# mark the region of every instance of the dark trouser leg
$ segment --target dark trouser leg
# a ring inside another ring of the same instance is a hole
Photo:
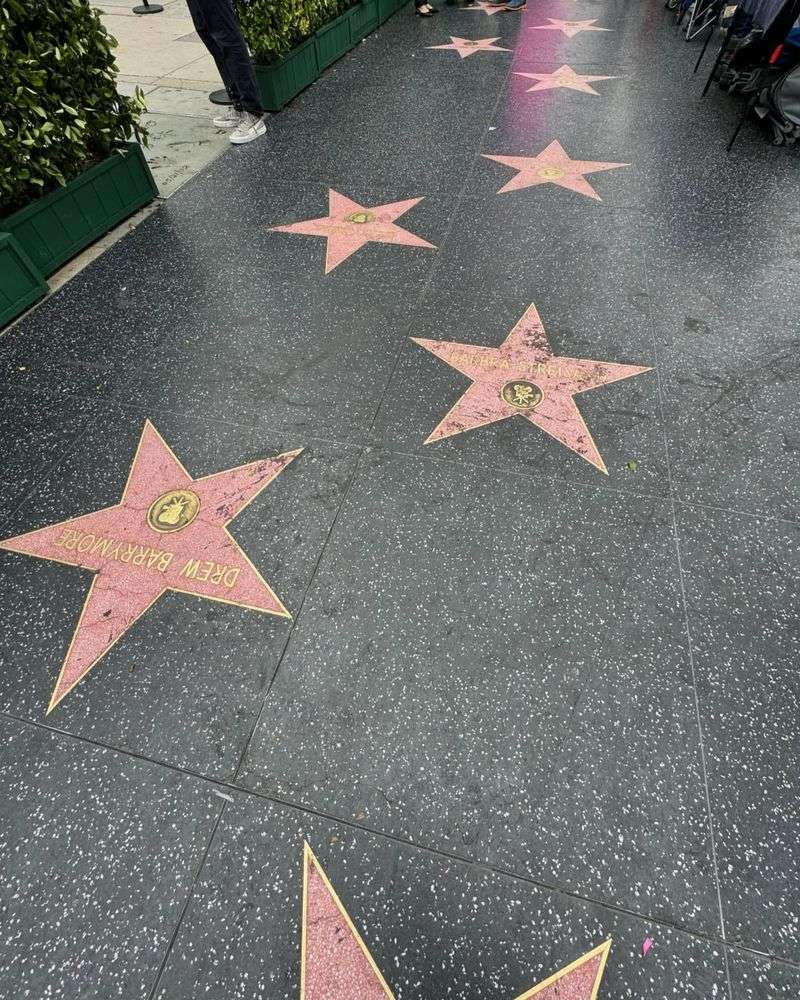
[[[214,59],[227,90],[236,107],[260,116],[263,112],[258,85],[255,76],[251,59],[232,5],[232,0],[187,0],[188,5],[196,30]]]
[[[186,0],[197,33],[214,60],[225,88],[234,105],[241,111],[242,99],[236,84],[236,80],[231,78],[226,65],[223,50],[217,43],[209,27],[205,14],[205,9],[209,4],[209,0]]]

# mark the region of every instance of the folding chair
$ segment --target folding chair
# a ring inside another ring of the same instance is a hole
[[[694,0],[689,9],[689,17],[685,32],[686,41],[690,41],[707,29],[718,22],[720,10],[724,5],[724,0],[706,0],[705,4],[702,0]]]

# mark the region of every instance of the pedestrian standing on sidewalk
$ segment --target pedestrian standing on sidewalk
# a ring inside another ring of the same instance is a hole
[[[415,0],[415,13],[420,16],[429,17],[438,12],[438,10],[425,0]]]
[[[242,33],[233,5],[233,0],[186,0],[197,33],[213,58],[229,96],[233,103],[212,120],[217,128],[232,129],[230,140],[234,145],[248,143],[266,133],[260,96],[250,54]]]

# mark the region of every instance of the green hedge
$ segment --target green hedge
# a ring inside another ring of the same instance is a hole
[[[246,40],[257,62],[264,64],[270,64],[280,59],[301,42],[310,37],[318,29],[338,16],[353,4],[354,0],[237,0],[238,12]]]
[[[113,52],[116,44],[86,0],[0,0],[0,218],[77,176],[87,167],[120,148],[131,138],[147,139],[138,122],[144,106],[141,93],[130,99],[117,94],[115,86],[116,69]]]

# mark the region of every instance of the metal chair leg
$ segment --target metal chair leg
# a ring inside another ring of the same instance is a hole
[[[727,145],[726,151],[730,152],[750,112],[754,108],[761,90],[760,82],[762,74],[759,71],[754,81],[755,87],[752,94],[746,103],[739,121]]]
[[[699,55],[693,71],[693,75],[696,74],[705,55],[709,44],[722,15],[722,7],[711,25],[711,29],[706,38]]]
[[[733,33],[733,20],[726,33],[703,90],[701,96],[705,96],[709,89],[715,73],[726,51],[731,37]]]

